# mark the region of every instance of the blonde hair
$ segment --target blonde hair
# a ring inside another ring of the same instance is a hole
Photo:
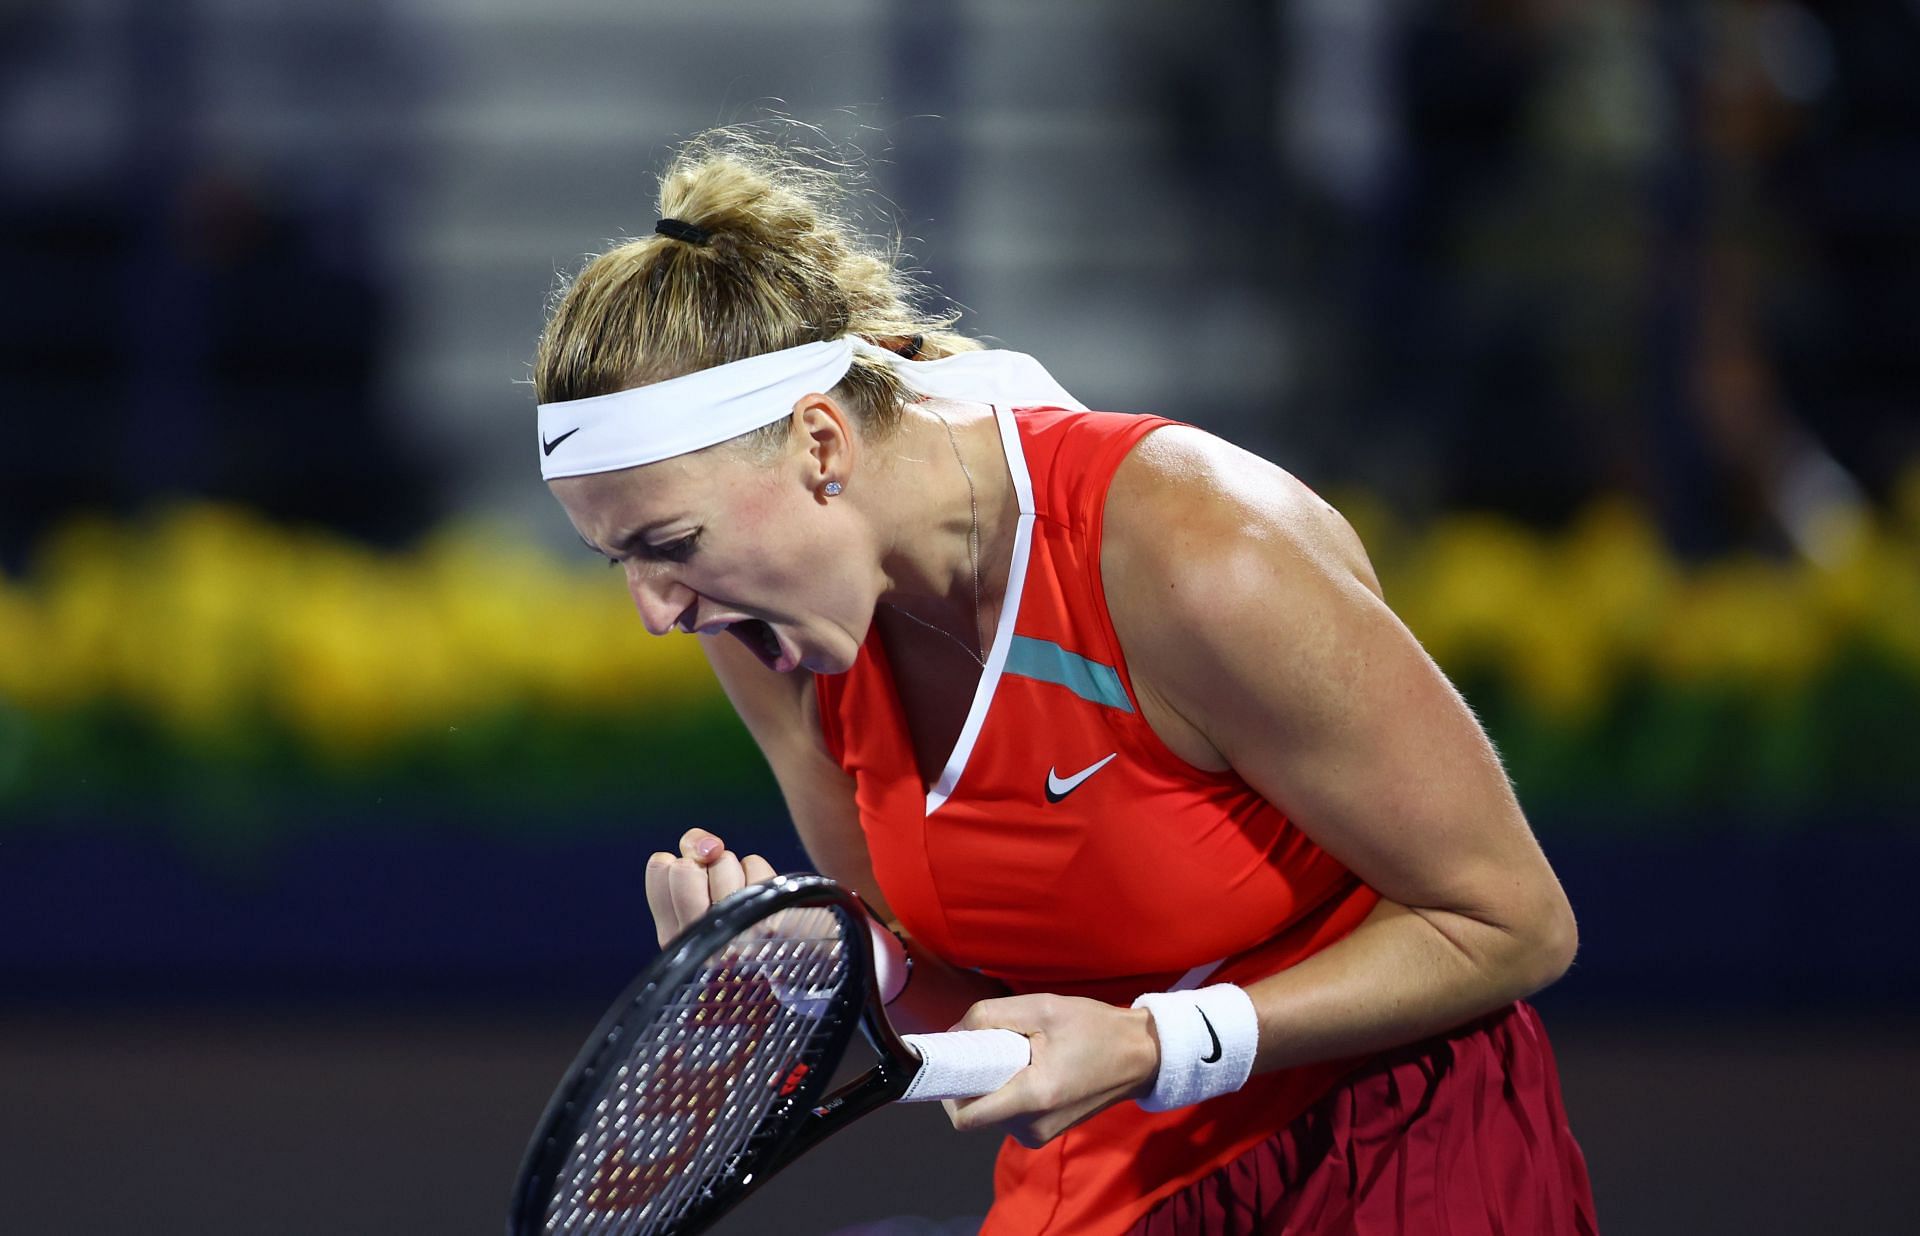
[[[624,241],[593,258],[556,293],[533,365],[536,394],[541,403],[590,397],[651,383],[763,353],[854,334],[873,340],[921,335],[920,355],[932,358],[981,347],[952,329],[959,313],[926,313],[913,304],[921,287],[901,269],[899,242],[878,248],[854,227],[848,209],[853,166],[835,153],[768,140],[749,127],[729,127],[702,134],[679,147],[660,181],[658,215],[693,225],[710,235],[704,244],[655,234]],[[907,391],[883,364],[859,357],[832,394],[849,404],[865,433],[881,438],[896,424]],[[759,441],[785,437],[785,420],[748,436]]]

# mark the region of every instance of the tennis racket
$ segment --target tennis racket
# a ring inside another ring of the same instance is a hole
[[[716,904],[647,967],[600,1022],[552,1097],[528,1148],[511,1203],[508,1236],[684,1236],[703,1231],[777,1171],[847,1124],[890,1101],[969,1097],[993,1091],[1029,1062],[1027,1039],[1009,1030],[993,1030],[901,1037],[888,1024],[874,977],[866,915],[854,895],[824,877],[802,875],[752,885]],[[826,1093],[858,1029],[879,1058],[871,1070]]]

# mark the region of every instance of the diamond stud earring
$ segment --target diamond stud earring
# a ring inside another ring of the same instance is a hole
[[[828,497],[834,497],[840,495],[843,491],[843,487],[841,483],[837,481],[829,481],[823,487],[823,493]]]

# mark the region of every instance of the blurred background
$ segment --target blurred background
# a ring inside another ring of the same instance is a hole
[[[1337,502],[1367,537],[1389,596],[1492,729],[1584,925],[1581,961],[1541,1004],[1609,1233],[1910,1232],[1911,1117],[1920,1081],[1920,7],[1909,0],[1340,0],[1143,2],[474,0],[0,0],[0,1233],[495,1232],[525,1137],[582,1033],[652,950],[640,868],[693,822],[799,867],[771,781],[688,640],[646,638],[618,581],[581,552],[533,466],[528,361],[557,277],[614,237],[651,228],[654,178],[672,142],[712,125],[784,114],[864,151],[871,217],[966,314],[962,328],[1038,355],[1091,406],[1179,416],[1271,456]],[[972,1232],[986,1204],[992,1144],[917,1111],[885,1113],[768,1187],[725,1230],[911,1236]]]

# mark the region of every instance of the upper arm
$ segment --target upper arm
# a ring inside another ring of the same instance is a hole
[[[816,870],[855,890],[881,917],[890,917],[872,872],[858,818],[853,780],[828,753],[818,715],[813,680],[808,673],[779,674],[769,670],[729,635],[700,636],[702,647],[729,699],[769,763],[779,785],[798,834]]]
[[[1557,927],[1565,902],[1517,803],[1497,755],[1466,704],[1384,600],[1356,537],[1332,508],[1279,468],[1193,429],[1164,429],[1147,438],[1117,473],[1108,502],[1104,558],[1109,604],[1136,685],[1172,709],[1251,785],[1316,842],[1383,896],[1413,908],[1453,911],[1502,928]]]

